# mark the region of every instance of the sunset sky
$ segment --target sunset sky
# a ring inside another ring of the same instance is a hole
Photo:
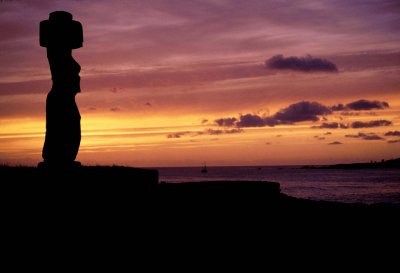
[[[302,1],[268,0],[149,0],[145,1],[131,0],[97,1],[81,0],[2,0],[0,4],[0,157],[0,163],[36,165],[40,161],[45,131],[45,101],[52,84],[45,48],[39,46],[39,22],[48,18],[50,12],[58,10],[69,11],[84,27],[84,47],[73,51],[73,56],[81,66],[81,93],[75,96],[81,115],[82,141],[77,159],[86,165],[111,164],[145,167],[168,166],[200,166],[206,161],[208,166],[245,165],[329,164],[400,158],[400,2],[380,0],[306,0]]]

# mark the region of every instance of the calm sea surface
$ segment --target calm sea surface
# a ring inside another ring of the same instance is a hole
[[[288,195],[296,197],[317,200],[337,201],[351,203],[389,203],[400,204],[400,169],[369,169],[351,170],[329,169],[302,169],[299,167],[283,167],[209,167],[207,173],[201,173],[201,168],[186,167],[184,168],[158,168],[160,177],[160,181],[173,183],[207,181],[231,181],[236,180],[259,181],[272,181],[280,183],[282,192]]]

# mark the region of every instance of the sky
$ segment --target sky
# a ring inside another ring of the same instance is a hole
[[[40,161],[45,132],[45,101],[52,84],[45,48],[39,46],[39,22],[48,18],[50,12],[58,10],[68,11],[83,25],[84,37],[83,47],[73,51],[73,56],[81,66],[81,92],[75,97],[81,114],[82,141],[77,159],[86,165],[122,165],[142,167],[173,166],[201,166],[206,161],[208,166],[251,165],[304,165],[378,161],[400,157],[400,20],[400,2],[396,0],[305,0],[301,1],[269,0],[180,0],[114,1],[64,0],[2,0],[0,6],[0,164],[36,165]]]

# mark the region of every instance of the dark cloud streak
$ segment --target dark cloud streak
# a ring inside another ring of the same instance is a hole
[[[313,57],[309,55],[305,57],[297,57],[293,56],[289,57],[285,57],[282,55],[276,55],[268,59],[265,63],[266,67],[270,69],[283,70],[290,70],[306,72],[337,72],[338,70],[335,64],[325,59]]]
[[[312,121],[314,122],[320,120],[319,116],[324,115],[331,114],[331,110],[327,107],[317,102],[302,101],[297,103],[292,104],[286,108],[282,109],[276,113],[272,116],[268,117],[261,116],[253,114],[249,114],[241,115],[238,122],[234,123],[238,127],[263,127],[268,126],[272,127],[277,125],[292,124],[299,122],[308,121]]]
[[[390,131],[386,133],[385,132],[385,136],[396,136],[400,137],[400,131]]]
[[[268,125],[271,126],[275,126],[273,125],[269,125],[267,120],[264,118],[257,115],[249,114],[244,114],[246,115],[241,115],[238,122],[234,124],[238,127],[264,127]]]
[[[317,126],[313,126],[310,128],[317,129],[339,129],[337,128],[347,129],[348,127],[348,125],[341,123],[336,122],[333,122],[329,123],[322,123],[321,125]]]
[[[366,140],[383,140],[385,139],[381,137],[374,133],[361,133],[361,132],[356,135],[345,135],[345,137],[350,138],[358,138]]]
[[[362,99],[348,104],[346,105],[348,109],[360,111],[358,110],[363,110],[382,109],[389,108],[389,104],[387,102],[381,101],[376,101],[378,100],[372,101]]]
[[[322,118],[326,120],[325,115],[331,115],[333,111],[342,110],[349,106],[355,109],[373,109],[370,107],[389,107],[387,102],[358,100],[345,106],[342,104],[331,107],[325,106],[317,102],[302,101],[297,103],[292,104],[287,107],[282,109],[271,116],[266,116],[255,114],[241,114],[238,119],[234,117],[216,119],[214,122],[219,126],[228,127],[237,127],[241,128],[250,127],[263,127],[268,126],[273,127],[279,125],[287,125],[306,121],[310,121],[314,122],[318,121]],[[316,129],[330,129],[367,128],[385,126],[389,126],[393,124],[391,121],[385,120],[375,120],[371,121],[356,121],[350,124],[335,122],[325,122],[320,125],[317,125],[310,127]]]
[[[369,121],[365,122],[359,121],[353,122],[351,125],[352,128],[368,128],[384,126],[388,126],[392,125],[392,122],[387,120],[375,120],[373,121]]]
[[[185,131],[187,132],[180,132],[172,133],[167,135],[167,138],[180,138],[185,135],[191,133],[190,131]]]
[[[180,138],[184,136],[189,135],[192,137],[200,136],[205,135],[215,135],[234,134],[242,133],[245,131],[244,130],[239,128],[225,129],[224,130],[220,129],[213,129],[209,128],[211,129],[206,129],[203,131],[187,131],[171,133],[167,135],[167,138],[171,138],[169,139],[176,138]]]
[[[328,145],[341,145],[344,143],[337,141],[333,141],[335,142],[328,143]]]
[[[211,135],[216,135],[229,134],[233,134],[240,133],[244,132],[244,130],[239,128],[235,128],[231,129],[224,130],[214,129],[207,129],[203,132],[196,133],[199,135],[204,135],[202,134]]]
[[[230,127],[234,125],[237,120],[237,119],[233,117],[234,118],[222,118],[215,120],[215,123],[219,126]]]
[[[391,121],[385,120],[375,120],[373,121],[369,121],[365,122],[361,121],[356,121],[350,124],[351,125],[347,124],[335,122],[327,123],[322,123],[321,125],[313,126],[310,128],[317,129],[347,129],[351,127],[356,129],[361,128],[368,128],[384,126],[391,126],[393,123]]]
[[[372,101],[370,100],[360,99],[360,100],[349,103],[345,105],[343,104],[338,104],[331,107],[332,112],[333,111],[337,111],[356,110],[354,111],[371,110],[375,109],[380,110],[385,109],[390,107],[388,103],[384,101],[380,101],[376,100]],[[347,113],[343,115],[349,115],[351,114]]]

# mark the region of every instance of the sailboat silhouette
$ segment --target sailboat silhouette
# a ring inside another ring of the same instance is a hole
[[[207,167],[205,162],[204,161],[204,165],[202,169],[201,168],[201,173],[207,173],[208,172]]]

